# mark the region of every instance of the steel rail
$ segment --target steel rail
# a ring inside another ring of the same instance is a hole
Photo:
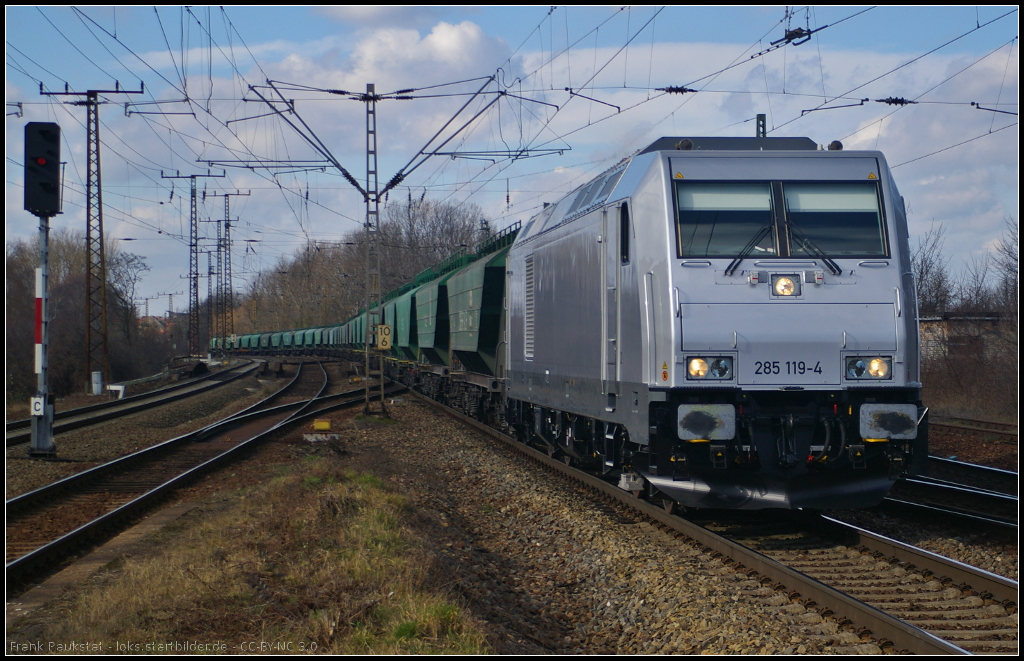
[[[165,494],[184,485],[200,475],[240,456],[243,451],[250,449],[260,440],[283,427],[323,413],[350,407],[364,402],[364,392],[361,389],[327,397],[335,400],[347,394],[349,398],[326,407],[304,412],[300,410],[287,419],[238,444],[222,453],[173,478],[115,509],[45,545],[7,564],[6,571],[8,585],[15,585],[41,564],[52,562],[66,555],[70,549],[95,540],[101,534],[100,530],[109,527],[115,528],[133,519]],[[391,386],[387,394],[403,393],[407,388]],[[317,397],[303,402],[305,408],[316,402]]]
[[[208,383],[198,388],[175,393],[167,397],[155,398],[148,398],[126,408],[106,412],[65,422],[59,425],[54,425],[53,431],[55,435],[96,424],[113,419],[130,415],[200,394],[232,382],[246,376],[256,369],[256,365],[250,365],[237,374],[222,380]],[[22,431],[9,434],[6,438],[6,446],[10,447],[29,442],[31,435],[31,431]],[[79,412],[75,417],[89,414],[81,409],[73,409]],[[112,405],[123,404],[125,400],[113,400]],[[196,382],[191,382],[187,385],[195,385]],[[105,409],[110,407],[101,405]]]
[[[105,473],[119,470],[132,462],[147,458],[148,455],[156,455],[183,443],[202,440],[222,427],[230,429],[230,425],[247,415],[251,415],[252,410],[265,402],[273,400],[296,383],[301,372],[301,366],[292,380],[282,389],[241,412],[237,413],[199,429],[123,456],[20,495],[6,501],[5,510],[8,517],[34,505],[41,500],[51,498],[68,489],[102,477]]]
[[[1008,524],[1017,525],[1018,503],[1017,496],[924,478],[905,477],[898,479],[886,498],[890,499],[938,507],[952,511],[986,518]]]
[[[827,522],[845,535],[856,535],[858,544],[881,552],[889,557],[898,557],[902,561],[910,562],[920,568],[928,568],[938,576],[950,578],[954,583],[968,585],[978,592],[991,594],[993,598],[1001,602],[1016,603],[1019,595],[1019,582],[987,571],[887,537],[827,516],[820,516],[822,520]]]
[[[774,581],[798,590],[801,596],[813,600],[818,605],[869,630],[874,637],[892,641],[896,647],[917,654],[966,654],[965,650],[921,629],[904,622],[755,551],[714,533],[700,526],[671,515],[662,508],[641,500],[598,477],[576,470],[472,418],[410,390],[417,399],[443,410],[449,415],[501,441],[522,454],[613,499],[708,548],[731,558],[747,568],[752,569]]]
[[[1008,430],[1014,430],[1019,426],[1015,423],[1008,423],[989,420],[955,417],[939,416],[932,416],[932,420],[936,420],[941,424],[949,423],[958,424],[973,424],[981,428],[992,428]]]
[[[229,457],[235,457],[242,448],[251,447],[252,443],[279,428],[282,423],[277,423],[250,438],[146,491],[139,496],[46,544],[5,564],[6,577],[9,585],[20,582],[23,578],[41,565],[52,563],[66,556],[72,548],[98,537],[102,528],[131,520],[167,492],[182,485],[223,462]],[[81,474],[61,481],[62,488],[69,486],[74,477],[80,483],[124,467],[127,461],[158,455],[160,450],[168,450],[172,444],[176,446],[193,436],[205,437],[220,430],[216,427],[224,427],[228,431],[238,418],[229,418],[201,430],[119,459]],[[43,488],[7,502],[7,514],[10,519],[12,504],[25,506],[37,502]],[[317,396],[327,387],[328,379],[326,370],[319,363],[324,379]],[[288,388],[297,383],[301,371],[300,367]],[[265,411],[249,413],[246,417],[270,414]],[[316,397],[301,403],[304,409]],[[301,408],[289,418],[299,416]]]
[[[929,455],[927,472],[929,477],[976,488],[981,488],[1011,495],[1018,496],[1019,476],[1017,472],[932,456]]]
[[[912,476],[901,478],[904,482],[912,484],[932,485],[943,488],[947,488],[952,490],[963,491],[997,497],[1002,500],[1011,501],[1016,501],[1018,497],[1014,494],[1010,494],[1000,491],[972,485],[965,484],[930,476]]]
[[[244,363],[220,372],[211,372],[203,376],[178,382],[172,385],[159,389],[122,398],[99,403],[93,405],[65,410],[54,414],[54,420],[63,418],[76,417],[137,401],[158,397],[164,394],[179,390],[230,372],[245,367]],[[14,420],[6,423],[6,431],[11,432],[18,429],[30,427],[32,418]]]
[[[330,395],[319,395],[315,398],[282,404],[269,408],[262,408],[258,410],[250,410],[267,402],[262,402],[232,416],[224,419],[215,424],[220,425],[231,423],[238,423],[248,419],[280,412],[284,412],[293,409],[303,409],[315,403],[320,404],[348,397],[354,392],[364,392],[364,387]],[[317,408],[316,412],[334,410],[328,406],[323,408]],[[288,424],[287,420],[281,424]],[[219,429],[215,431],[223,431]]]
[[[934,427],[967,431],[975,433],[994,434],[1016,438],[1020,436],[1018,430],[1009,425],[1002,425],[1008,428],[995,428],[976,425],[962,424],[958,422],[937,422],[930,419],[929,426]],[[987,423],[994,425],[1003,423]]]
[[[912,510],[948,518],[955,518],[1001,528],[1010,528],[1015,529],[1019,526],[1016,521],[1009,522],[1002,518],[994,518],[979,514],[956,509],[904,500],[897,498],[885,497],[881,507],[894,509],[898,511],[901,509]]]

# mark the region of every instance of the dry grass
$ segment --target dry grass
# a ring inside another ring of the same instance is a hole
[[[236,502],[218,514],[201,515],[190,529],[169,534],[161,551],[145,559],[128,559],[72,598],[46,628],[45,636],[51,640],[106,641],[190,641],[226,644],[228,652],[305,652],[397,654],[440,653],[478,654],[487,651],[482,627],[451,601],[432,570],[432,557],[402,523],[407,513],[403,497],[387,492],[375,476],[346,471],[339,457],[308,456],[297,465],[283,470],[270,482],[238,494]],[[278,645],[272,649],[251,647],[261,642]]]
[[[922,366],[923,400],[933,414],[1007,422],[1017,421],[1018,397],[1018,367],[1015,357],[1004,359],[985,359],[975,355],[962,356],[950,355],[927,359]]]

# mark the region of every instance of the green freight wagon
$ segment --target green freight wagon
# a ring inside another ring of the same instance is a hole
[[[495,253],[483,257],[452,275],[447,282],[450,347],[451,354],[464,371],[491,376],[504,376],[497,374],[497,355],[502,332],[502,314],[506,268],[507,247]]]
[[[451,362],[449,353],[450,331],[449,318],[448,281],[457,270],[473,261],[473,255],[459,252],[432,269],[439,277],[425,284],[416,293],[416,321],[418,341],[421,362],[436,366],[449,366]]]
[[[419,339],[417,330],[416,305],[416,296],[420,287],[407,292],[395,301],[395,326],[392,334],[394,345],[402,359],[414,361],[419,357]]]

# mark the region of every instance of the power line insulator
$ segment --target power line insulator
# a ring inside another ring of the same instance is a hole
[[[685,87],[686,86],[670,86],[663,88],[657,88],[656,91],[663,91],[670,94],[675,94],[696,93],[698,90]]]
[[[875,100],[876,102],[883,103],[890,105],[903,106],[910,104],[916,104],[916,101],[909,100],[902,97],[888,97],[884,99],[879,99]]]

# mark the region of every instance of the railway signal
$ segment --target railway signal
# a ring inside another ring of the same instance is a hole
[[[40,217],[51,217],[61,212],[60,207],[60,127],[56,123],[38,122],[30,122],[25,125],[25,154],[24,209]]]
[[[32,431],[29,455],[35,457],[52,457],[56,455],[56,448],[53,442],[53,402],[48,387],[47,372],[48,362],[47,349],[49,332],[48,327],[49,308],[47,287],[48,275],[48,248],[49,218],[61,212],[60,150],[61,130],[57,123],[31,122],[25,125],[24,209],[39,217],[39,266],[36,270],[35,295],[35,370],[37,374],[37,393],[31,400]]]

